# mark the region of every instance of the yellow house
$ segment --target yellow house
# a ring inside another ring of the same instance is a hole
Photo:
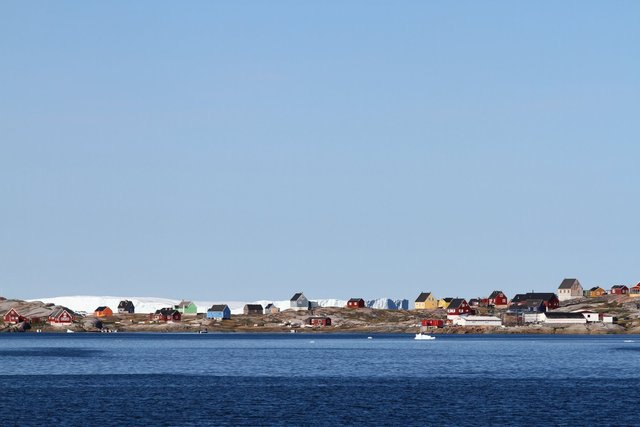
[[[604,289],[600,287],[594,287],[590,289],[589,288],[588,294],[587,296],[592,298],[595,297],[599,297],[607,294],[607,291]]]
[[[439,300],[438,301],[438,308],[440,308],[447,309],[453,298],[443,298]]]
[[[634,297],[640,297],[640,283],[639,283],[635,286],[630,288],[629,292],[629,296]]]
[[[415,309],[436,309],[438,306],[438,301],[431,292],[422,292],[415,301]]]

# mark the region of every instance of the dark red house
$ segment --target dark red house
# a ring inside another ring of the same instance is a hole
[[[491,293],[491,294],[488,299],[488,305],[491,306],[507,306],[508,304],[508,299],[505,294],[501,291],[496,290]]]
[[[611,288],[610,294],[615,295],[625,295],[629,293],[629,289],[627,286],[623,285],[616,285]]]
[[[421,323],[423,327],[444,328],[444,320],[440,319],[423,319]]]
[[[511,302],[511,306],[516,307],[525,305],[527,301],[536,300],[541,300],[547,310],[551,310],[555,309],[559,307],[559,299],[555,293],[539,293],[531,292],[533,293],[519,294],[515,295]]]
[[[449,305],[447,309],[447,315],[456,315],[468,314],[472,312],[471,308],[465,299],[454,298]]]
[[[8,324],[16,324],[21,322],[25,319],[21,316],[19,314],[14,308],[11,308],[3,317],[3,321]]]
[[[323,327],[327,326],[331,326],[331,318],[327,317],[308,317],[306,321],[307,326],[308,325],[315,326],[319,326]]]
[[[361,298],[351,298],[347,303],[347,307],[350,308],[364,308],[365,306],[365,301]]]
[[[164,322],[181,322],[181,313],[173,308],[161,308],[163,309],[156,310],[156,312],[150,315],[150,319],[152,320]]]
[[[58,308],[49,314],[48,318],[48,322],[53,325],[70,325],[73,321],[75,319],[75,315],[72,311],[65,308]]]

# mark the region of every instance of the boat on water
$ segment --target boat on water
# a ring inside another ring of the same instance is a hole
[[[417,340],[434,340],[437,338],[435,337],[421,332],[416,334],[414,339]]]
[[[199,330],[198,333],[201,334],[207,334],[208,332],[208,330],[206,329],[201,329],[203,330]]]
[[[66,333],[75,333],[75,331],[68,329],[67,328]]]

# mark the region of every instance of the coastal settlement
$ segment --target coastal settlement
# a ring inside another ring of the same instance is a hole
[[[370,308],[371,303],[360,297],[350,298],[343,307],[320,307],[318,303],[307,298],[303,292],[296,292],[290,299],[288,307],[279,307],[274,304],[245,304],[242,314],[232,315],[230,307],[224,304],[214,304],[204,312],[199,312],[196,303],[184,299],[174,306],[161,308],[152,313],[136,313],[133,301],[121,300],[117,307],[99,306],[91,313],[77,313],[64,306],[0,298],[0,332],[35,331],[99,331],[103,332],[128,331],[183,331],[187,332],[218,331],[249,331],[253,332],[308,331],[407,333],[423,330],[436,333],[640,333],[640,283],[634,286],[616,284],[606,289],[598,285],[584,290],[578,279],[568,278],[561,281],[555,292],[530,292],[517,294],[510,298],[501,290],[494,290],[486,297],[463,298],[446,296],[438,298],[433,292],[421,291],[415,299],[413,309],[386,309]]]

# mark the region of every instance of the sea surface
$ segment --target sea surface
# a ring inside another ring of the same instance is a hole
[[[366,335],[270,334],[77,334],[0,334],[0,426],[56,425],[73,426],[101,425],[209,426],[218,425],[407,425],[436,426],[533,425],[574,426],[589,425],[640,426],[640,336],[439,336],[435,341],[415,341],[412,335]]]

